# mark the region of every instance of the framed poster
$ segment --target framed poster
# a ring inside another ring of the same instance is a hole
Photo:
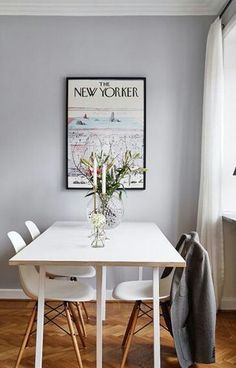
[[[89,189],[90,185],[84,176],[80,162],[81,158],[88,159],[93,152],[101,152],[108,153],[114,157],[116,165],[118,168],[127,149],[133,153],[139,153],[139,157],[134,164],[140,167],[145,167],[146,113],[146,78],[81,78],[67,78],[67,115],[66,119],[67,135],[67,167],[66,165],[67,185],[67,189]],[[125,179],[123,183],[126,189],[145,189],[145,173],[131,174],[130,178]]]

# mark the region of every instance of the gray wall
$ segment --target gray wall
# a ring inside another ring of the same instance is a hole
[[[205,49],[207,33],[212,17],[93,17],[89,18],[43,17],[0,17],[0,99],[1,103],[0,114],[1,133],[0,138],[0,165],[1,169],[0,198],[0,288],[14,288],[19,286],[16,269],[8,266],[8,260],[14,253],[6,235],[9,230],[15,229],[21,233],[30,241],[23,224],[26,219],[33,219],[43,231],[56,220],[68,220],[85,219],[86,200],[84,191],[69,191],[65,189],[65,76],[146,76],[147,82],[147,191],[129,192],[125,205],[125,220],[139,220],[156,222],[172,242],[176,242],[181,232],[195,229],[196,221],[199,179],[202,101]],[[119,270],[111,270],[108,279],[108,288],[121,279]],[[135,271],[124,270],[123,277],[130,278],[135,276]]]

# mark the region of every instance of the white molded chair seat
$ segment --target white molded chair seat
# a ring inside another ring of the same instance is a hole
[[[73,266],[68,266],[70,267],[62,266],[47,266],[46,268],[46,272],[51,275],[58,277],[65,277],[84,278],[91,278],[95,277],[96,273],[96,271],[94,267],[90,266],[77,266],[79,267]]]
[[[81,282],[76,283],[72,281],[62,280],[53,280],[47,279],[45,287],[45,298],[51,300],[58,300],[58,299],[70,302],[91,301],[94,297],[94,292],[93,288],[89,285]]]
[[[151,300],[153,296],[152,285],[152,281],[150,280],[139,280],[137,281],[133,281],[123,282],[116,286],[116,287],[113,291],[113,296],[116,300],[117,299],[128,301],[145,300]]]
[[[113,292],[113,298],[128,301],[135,301],[140,300],[145,301],[153,299],[153,284],[152,280],[139,280],[133,281],[123,282],[117,285]],[[172,279],[172,272],[169,276],[163,279],[160,279],[160,295],[159,299],[163,301],[169,299],[171,283]]]
[[[45,287],[45,298],[51,300],[62,300],[70,302],[91,301],[94,297],[94,292],[93,288],[89,285],[80,282],[76,284],[76,283],[72,281],[62,280],[53,280],[47,279]]]
[[[96,271],[94,267],[90,266],[76,266],[78,267],[72,266],[47,266],[46,268],[46,272],[51,275],[55,277],[62,277],[83,278],[91,278],[95,277],[96,273]],[[37,226],[33,221],[27,220],[25,224],[29,231],[33,241],[35,239],[40,235],[40,231]]]
[[[89,285],[85,283],[81,282],[77,282],[66,280],[61,280],[45,278],[45,300],[57,301],[80,302],[91,301],[94,297],[94,292],[93,288]],[[38,298],[38,293],[39,275],[34,266],[19,266],[19,269],[22,286],[25,293],[28,296],[32,299],[37,300]]]
[[[52,300],[74,302],[85,301],[89,301],[93,299],[94,295],[94,291],[92,287],[84,283],[79,282],[75,282],[67,280],[60,280],[45,278],[45,299]],[[34,266],[26,265],[28,266],[23,265],[19,267],[20,278],[22,287],[26,295],[33,299],[37,300],[38,296],[39,274]],[[15,249],[16,253],[23,249],[26,245],[21,235],[14,231],[8,232],[8,236],[12,243]]]

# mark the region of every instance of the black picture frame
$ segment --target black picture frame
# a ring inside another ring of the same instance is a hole
[[[92,188],[88,186],[79,186],[79,184],[76,186],[71,186],[70,181],[71,176],[69,174],[69,170],[70,168],[68,163],[69,161],[69,152],[70,148],[69,137],[70,133],[69,132],[69,124],[70,119],[69,112],[69,105],[70,81],[92,81],[104,83],[108,83],[110,81],[126,81],[124,82],[130,81],[132,82],[137,81],[143,83],[142,92],[143,96],[142,100],[143,118],[143,126],[142,133],[143,131],[142,139],[143,143],[142,152],[142,162],[144,169],[146,166],[146,77],[66,77],[66,189],[71,190],[87,190]],[[126,190],[146,190],[146,172],[143,173],[142,186],[140,187],[126,187]]]

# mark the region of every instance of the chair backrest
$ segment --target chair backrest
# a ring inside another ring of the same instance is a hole
[[[166,295],[163,294],[162,297],[165,299],[167,297],[169,298],[173,278],[176,268],[172,267],[166,267],[163,272],[161,276],[161,282],[162,294],[164,289],[165,292],[166,290]],[[188,240],[191,238],[191,235],[189,234],[182,234],[175,248],[181,255],[187,241]]]
[[[20,234],[15,231],[11,231],[7,234],[14,248],[16,253],[17,253],[21,250],[26,246],[26,244],[24,240],[21,236]]]
[[[192,235],[188,234],[184,233],[185,234],[182,234],[175,248],[180,254],[184,246],[186,240],[190,239]],[[172,280],[175,269],[176,268],[170,267],[165,267],[161,277],[161,279],[169,278],[169,284],[171,285]],[[138,280],[142,280],[143,278],[143,267],[138,267]],[[167,283],[167,280],[166,281]]]
[[[23,266],[19,266],[19,272],[21,285],[23,290],[26,295],[33,299],[37,299],[38,291],[39,275],[34,266],[29,266],[21,265]],[[19,233],[15,232],[16,231],[12,231],[7,234],[14,248],[16,253],[17,253],[23,249],[26,245],[25,241],[24,240]]]
[[[191,237],[191,235],[189,234],[184,234],[186,233],[182,234],[175,248],[181,255],[181,253],[183,248],[186,241],[187,239],[188,241]],[[163,272],[161,277],[162,279],[168,277],[169,275],[173,276],[175,269],[176,268],[170,267],[166,267]]]
[[[40,232],[36,224],[32,221],[29,220],[25,222],[25,224],[29,231],[33,240],[37,238],[40,234]]]

